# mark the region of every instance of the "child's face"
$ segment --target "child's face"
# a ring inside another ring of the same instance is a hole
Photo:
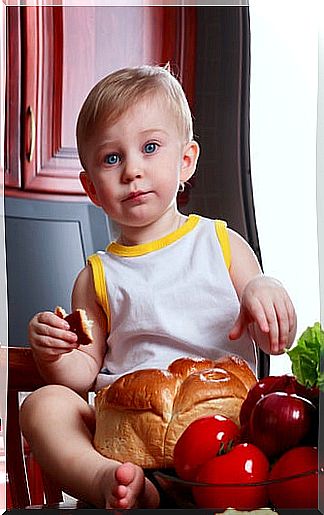
[[[95,204],[101,206],[110,217],[122,226],[142,227],[156,221],[170,208],[176,205],[176,197],[180,182],[188,179],[194,171],[198,150],[196,142],[185,143],[177,125],[175,117],[163,99],[157,96],[142,99],[129,109],[112,125],[102,126],[101,130],[97,130],[87,146],[87,158],[88,169],[86,174],[81,174],[81,180],[88,194]]]

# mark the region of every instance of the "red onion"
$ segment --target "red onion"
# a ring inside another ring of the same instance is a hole
[[[256,404],[251,414],[249,425],[249,437],[250,441],[260,448],[269,458],[277,457],[287,450],[301,443],[307,436],[311,434],[314,426],[317,422],[316,417],[316,407],[308,400],[295,394],[288,394],[284,392],[273,392],[262,397]]]

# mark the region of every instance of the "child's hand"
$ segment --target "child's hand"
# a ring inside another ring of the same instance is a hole
[[[293,343],[296,331],[296,314],[292,303],[286,291],[283,287],[280,282],[272,278],[264,276],[257,276],[248,282],[243,291],[241,302],[241,306],[239,315],[228,337],[233,340],[238,339],[248,326],[252,336],[260,348],[269,354],[280,354]]]
[[[64,320],[51,312],[42,312],[35,315],[29,323],[29,329],[28,333],[29,337],[29,342],[37,358],[42,361],[56,361],[62,354],[71,352],[75,348],[80,347],[77,343],[77,335],[69,330],[69,324]]]

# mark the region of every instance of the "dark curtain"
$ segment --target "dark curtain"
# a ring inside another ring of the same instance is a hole
[[[227,221],[228,225],[242,235],[250,244],[262,265],[262,260],[258,237],[253,198],[250,161],[249,115],[250,105],[250,20],[248,7],[222,7],[210,6],[197,8],[197,19],[198,23],[196,61],[196,90],[194,110],[195,137],[201,146],[201,154],[197,171],[193,181],[188,202],[183,210],[187,212],[194,212],[213,218],[222,218]],[[269,374],[270,357],[259,351],[259,378]]]

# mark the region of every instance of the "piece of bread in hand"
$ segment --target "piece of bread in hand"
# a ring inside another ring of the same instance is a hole
[[[139,370],[122,376],[113,383],[99,390],[95,398],[96,426],[94,445],[98,452],[105,456],[122,462],[129,461],[145,468],[173,468],[173,451],[176,442],[188,425],[197,418],[209,415],[220,414],[230,418],[238,425],[241,406],[249,390],[256,383],[256,377],[246,362],[239,357],[230,355],[215,361],[189,358],[181,358],[171,363],[167,370],[153,369]]]
[[[59,306],[57,306],[54,311],[55,314],[68,322],[70,326],[70,330],[76,334],[78,338],[78,343],[81,345],[87,345],[93,342],[92,332],[92,328],[93,322],[88,319],[85,309],[77,309],[68,315],[63,308]]]

